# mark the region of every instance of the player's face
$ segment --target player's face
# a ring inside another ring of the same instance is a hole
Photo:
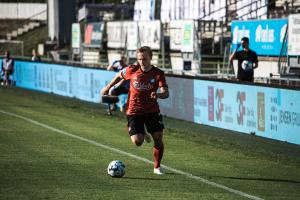
[[[137,60],[140,66],[144,67],[148,68],[147,67],[151,66],[151,59],[149,55],[147,54],[149,53],[143,52],[138,52],[137,55]]]
[[[248,48],[249,46],[248,42],[247,42],[243,40],[241,42],[243,48]]]

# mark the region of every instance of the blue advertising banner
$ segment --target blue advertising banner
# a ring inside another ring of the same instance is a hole
[[[77,84],[77,90],[76,97],[79,99],[83,100],[98,103],[96,102],[100,102],[100,92],[102,88],[110,82],[115,75],[115,73],[108,71],[92,69],[77,68],[73,68],[77,70],[77,81],[76,86]]]
[[[50,77],[51,72],[51,68],[46,65],[42,63],[25,62],[21,61],[16,61],[15,64],[15,68],[14,72],[16,84],[16,86],[25,88],[47,92],[51,92],[53,87],[53,81],[51,75]]]
[[[74,80],[73,68],[71,67],[64,66],[60,65],[48,65],[47,67],[51,68],[50,69],[50,75],[53,80],[53,87],[51,92],[55,93],[56,94],[64,96],[75,97],[76,95],[76,85],[74,85],[75,81]]]
[[[277,140],[284,141],[300,145],[300,103],[298,100],[300,97],[300,91],[277,88],[264,87],[260,86],[229,83],[213,81],[188,79],[177,77],[166,77],[169,88],[170,97],[159,101],[161,113],[167,116],[194,122],[200,124],[236,131],[243,133],[256,135]]]
[[[300,101],[300,91],[276,88],[212,81],[187,79],[179,77],[167,77],[170,94],[170,98],[159,101],[162,113],[168,116],[193,122],[236,131],[248,134],[254,134],[264,137],[292,143],[300,145]],[[56,64],[38,63],[22,61],[16,61],[14,79],[16,82],[16,86],[36,90],[72,97],[91,102],[100,102],[100,90],[115,76],[115,72],[102,70],[81,68]],[[126,101],[126,96],[122,95],[121,99],[120,108]]]
[[[50,93],[53,93],[64,96],[73,97],[83,100],[93,102],[100,102],[100,90],[115,76],[115,72],[101,70],[80,68],[76,67],[62,65],[41,63],[30,62],[22,61],[15,61],[15,76],[16,86],[29,89],[42,91]],[[126,97],[122,96],[120,105],[126,101]]]
[[[296,100],[300,98],[300,91],[245,85],[240,85],[228,83],[212,82],[211,81],[195,80],[194,85],[194,122],[217,127],[241,132],[249,134],[254,134],[261,136],[278,140],[292,142],[290,143],[300,144],[300,103]]]
[[[258,54],[256,55],[278,56],[280,55],[280,53],[285,33],[287,28],[288,20],[286,19],[273,19],[269,20],[260,20],[238,21],[233,21],[231,26],[232,38],[232,47],[231,51],[233,52],[236,48],[238,43],[240,43],[242,37],[248,37],[250,41],[250,49],[254,50]]]

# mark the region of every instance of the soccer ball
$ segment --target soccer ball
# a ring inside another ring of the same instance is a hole
[[[251,61],[245,60],[242,62],[242,69],[245,71],[252,71],[253,69],[252,70],[253,65]]]
[[[120,178],[124,176],[125,174],[125,166],[122,161],[118,160],[113,160],[115,161],[110,162],[108,166],[107,171],[108,175],[110,175],[112,177],[116,177]]]

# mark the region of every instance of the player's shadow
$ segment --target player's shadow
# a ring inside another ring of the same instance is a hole
[[[142,177],[122,177],[125,179],[140,180],[160,180],[165,181],[163,180],[168,180],[170,179],[162,178],[152,178],[148,177],[150,178]]]
[[[236,180],[252,180],[257,181],[274,182],[278,182],[293,183],[300,184],[300,181],[290,180],[284,179],[280,179],[266,178],[250,177],[233,177],[217,176],[210,176],[213,178],[220,178]]]

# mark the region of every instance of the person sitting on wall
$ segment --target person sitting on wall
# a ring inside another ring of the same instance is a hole
[[[126,80],[121,80],[118,84],[111,88],[110,87],[109,94],[109,95],[114,96],[118,96],[122,94],[127,94],[129,90],[130,85],[130,81]],[[112,71],[118,72],[127,67],[127,61],[126,57],[122,55],[119,60],[114,61],[111,65],[107,67],[107,70]],[[110,109],[111,111],[116,110],[116,106],[115,104],[111,104]],[[124,108],[120,108],[122,112],[123,109]]]
[[[41,59],[37,52],[36,53],[36,49],[32,49],[32,61],[36,62],[40,62],[41,60]]]
[[[13,73],[14,71],[14,61],[10,56],[10,52],[7,50],[5,53],[4,57],[2,61],[1,68],[1,75],[3,78],[3,82],[1,84],[5,86],[7,86],[11,85],[12,81],[11,82],[10,77]]]
[[[238,60],[238,67],[237,78],[241,81],[246,81],[253,82],[254,78],[254,68],[255,70],[258,66],[258,60],[256,52],[250,49],[249,46],[249,38],[245,37],[244,36],[241,40],[241,44],[238,44],[236,49],[234,53],[230,56],[230,62],[233,62],[234,58]],[[238,50],[241,45],[242,45],[243,50]]]

